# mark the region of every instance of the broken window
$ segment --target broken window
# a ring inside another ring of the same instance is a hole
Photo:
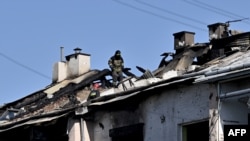
[[[143,141],[143,123],[139,123],[139,124],[132,125],[118,128],[111,129],[109,132],[109,135],[112,139],[112,141]]]
[[[37,124],[39,125],[32,126],[29,128],[30,132],[30,141],[64,141],[68,141],[67,128],[67,119],[66,117],[62,117],[62,118],[48,122]]]
[[[204,141],[209,141],[209,121],[202,121],[204,122],[200,122],[186,125],[182,126],[182,141],[199,141],[197,140]]]
[[[48,140],[48,136],[46,130],[44,128],[40,127],[35,127],[31,128],[30,140],[33,141],[47,141]]]

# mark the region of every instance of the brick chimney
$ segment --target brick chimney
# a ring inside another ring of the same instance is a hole
[[[75,53],[72,54],[65,57],[66,59],[66,61],[61,61],[54,64],[52,81],[53,83],[62,81],[66,79],[69,79],[77,77],[89,71],[90,69],[90,54],[81,53],[81,49],[80,48],[76,48],[74,49]]]
[[[195,33],[194,32],[184,31],[180,31],[182,32],[175,33],[173,34],[174,38],[174,49],[175,49],[177,53],[184,49],[184,48],[188,46],[192,46],[194,43],[194,37]]]
[[[226,37],[228,37],[228,33],[227,32],[228,28],[228,24],[224,23],[216,23],[214,24],[208,25],[209,33],[209,40],[216,39],[220,39]]]

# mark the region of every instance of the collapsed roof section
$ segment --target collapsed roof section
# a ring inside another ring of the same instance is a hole
[[[13,102],[3,105],[0,109],[0,131],[4,131],[18,125],[23,125],[45,121],[52,120],[50,117],[57,118],[70,114],[75,114],[75,111],[80,107],[99,106],[104,104],[122,100],[138,94],[144,91],[148,91],[153,89],[159,87],[189,82],[194,83],[209,82],[209,80],[214,80],[218,76],[222,77],[230,73],[248,70],[250,66],[249,63],[250,52],[248,50],[250,43],[250,32],[241,33],[236,35],[226,36],[222,36],[221,32],[225,32],[221,26],[225,24],[215,24],[208,27],[212,29],[208,33],[218,38],[212,38],[208,43],[194,43],[194,33],[186,31],[179,32],[174,34],[175,40],[175,53],[162,53],[163,57],[158,68],[153,71],[147,70],[137,66],[137,68],[143,73],[141,76],[137,76],[130,72],[130,68],[125,68],[123,71],[126,76],[123,81],[118,86],[118,88],[111,87],[111,80],[106,78],[112,75],[109,69],[97,70],[91,70],[90,63],[90,55],[80,52],[79,48],[77,48],[75,53],[66,57],[66,61],[57,62],[54,67],[52,84],[45,88]],[[87,100],[93,83],[98,83],[100,86],[100,97],[91,100]],[[77,112],[81,114],[88,112],[81,109]],[[172,59],[166,60],[170,55]],[[40,119],[45,118],[44,121]]]

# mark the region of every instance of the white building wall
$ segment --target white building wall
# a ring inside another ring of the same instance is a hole
[[[135,110],[134,112],[130,111],[122,110],[118,110],[120,111],[106,111],[98,112],[94,114],[94,120],[92,121],[87,121],[87,127],[89,127],[88,132],[89,130],[90,140],[93,141],[111,141],[111,137],[109,135],[109,130],[114,128],[121,127],[133,124],[137,124],[139,121],[139,119],[137,120],[136,121],[137,117],[140,117],[138,113]]]
[[[91,123],[93,128],[92,130],[92,134],[91,132],[90,137],[91,141],[101,141],[99,140],[106,141],[110,141],[109,134],[109,129],[112,128],[111,125],[109,117],[110,117],[109,113],[101,112],[99,114],[99,112],[94,115],[95,116],[95,120],[92,122]]]
[[[89,122],[89,124],[92,124],[94,128],[90,132],[90,137],[92,141],[110,141],[109,132],[110,129],[131,125],[139,123],[144,123],[144,141],[163,141],[167,140],[176,141],[181,141],[181,132],[182,134],[181,125],[184,124],[205,120],[208,120],[209,116],[209,87],[210,86],[206,85],[199,84],[194,86],[184,86],[177,88],[173,88],[164,92],[160,92],[152,93],[152,96],[143,101],[135,111],[120,110],[116,111],[107,111],[99,112],[95,114],[95,121]],[[99,125],[103,125],[104,129]]]
[[[203,120],[208,119],[209,115],[209,89],[208,85],[194,85],[196,86],[177,88],[173,89],[154,96],[148,99],[141,105],[142,115],[145,124],[145,128],[144,141],[163,141],[167,140],[176,141],[181,141],[181,131],[182,133],[181,125],[186,124],[191,122],[195,122]],[[165,121],[161,120],[165,117]]]

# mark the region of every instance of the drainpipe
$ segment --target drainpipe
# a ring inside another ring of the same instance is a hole
[[[221,99],[219,98],[218,101],[217,105],[218,113],[216,114],[218,114],[217,129],[217,140],[219,141],[220,139],[220,128],[221,118],[220,120],[221,116]],[[217,94],[218,98],[220,95],[220,83],[217,83]]]
[[[83,124],[83,118],[81,116],[80,121],[80,129],[81,137],[81,141],[85,141],[84,136],[84,124],[83,126],[84,122]]]

